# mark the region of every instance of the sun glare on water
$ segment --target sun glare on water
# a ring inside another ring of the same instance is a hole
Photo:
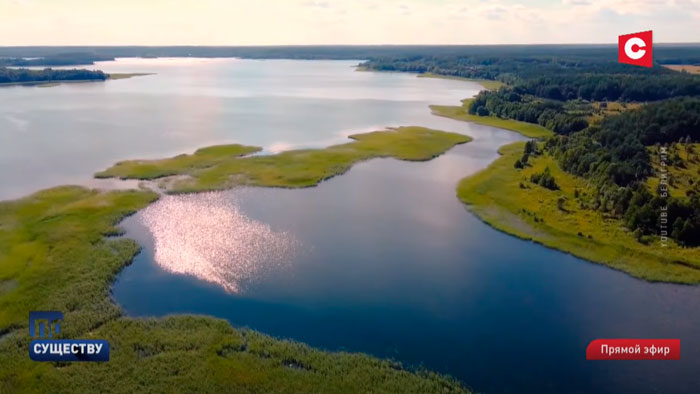
[[[241,293],[243,285],[258,278],[266,272],[283,267],[285,263],[298,248],[298,242],[289,233],[273,231],[267,224],[252,219],[241,213],[234,196],[229,193],[204,193],[192,195],[165,196],[142,212],[141,220],[150,231],[154,239],[154,258],[156,263],[169,272],[194,276],[200,279],[222,286],[227,292]]]

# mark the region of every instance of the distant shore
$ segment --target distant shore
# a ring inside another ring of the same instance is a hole
[[[444,75],[431,73],[422,73],[417,75],[418,78],[429,78],[444,79],[461,81],[478,83],[487,90],[497,90],[502,87],[507,85],[500,81],[494,80],[480,79],[476,79],[468,78],[457,76]]]
[[[85,83],[104,82],[110,80],[114,80],[127,79],[142,76],[154,75],[154,73],[114,73],[112,74],[107,74],[107,79],[93,79],[71,80],[51,80],[33,81],[0,83],[0,87],[11,86],[26,86],[49,87],[57,86],[61,84],[70,84]]]
[[[426,78],[443,79],[477,83],[481,85],[486,90],[497,90],[501,87],[506,86],[506,84],[500,81],[483,79],[475,79],[456,76],[444,75],[432,73],[413,73],[419,78]],[[411,74],[404,71],[391,71],[377,70],[361,65],[355,66],[355,71],[362,72],[375,72],[390,73]]]

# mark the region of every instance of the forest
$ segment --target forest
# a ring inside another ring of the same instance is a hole
[[[645,105],[641,108],[605,118],[599,123],[569,135],[558,135],[546,141],[546,149],[557,158],[561,167],[569,173],[589,179],[595,184],[597,192],[591,208],[624,220],[626,226],[639,237],[659,233],[661,208],[667,207],[668,232],[671,237],[683,245],[694,246],[700,244],[700,196],[691,191],[685,196],[670,196],[662,190],[649,190],[645,182],[654,172],[651,162],[650,150],[658,155],[666,151],[668,166],[684,166],[689,165],[672,153],[678,143],[693,152],[693,143],[700,142],[700,98],[682,97]]]
[[[363,65],[368,68],[378,70],[428,72],[446,75],[469,76],[472,71],[483,72],[494,77],[500,74],[511,73],[522,75],[546,70],[549,75],[552,69],[560,67],[568,68],[583,64],[590,68],[591,63],[604,63],[617,58],[617,45],[588,45],[379,45],[273,46],[76,46],[59,47],[35,46],[0,47],[0,66],[12,64],[2,64],[2,60],[18,62],[30,60],[34,66],[55,66],[59,60],[65,65],[91,64],[95,61],[108,60],[119,57],[234,57],[256,59],[321,59],[366,61]],[[660,64],[700,64],[700,44],[654,44],[654,57]],[[630,66],[620,66],[619,69],[634,72]],[[477,77],[489,79],[484,74]],[[478,70],[487,65],[487,70]],[[28,64],[13,64],[18,66],[25,66]]]
[[[584,81],[590,76],[605,76],[609,78],[633,75],[638,76],[673,75],[679,74],[660,66],[666,64],[700,64],[700,45],[675,46],[654,45],[655,66],[650,69],[617,63],[617,46],[610,45],[548,46],[522,46],[484,47],[479,50],[465,50],[461,52],[442,54],[438,52],[430,54],[395,56],[387,54],[372,58],[362,64],[364,68],[380,71],[399,71],[421,73],[431,73],[469,78],[500,80],[509,84],[535,79],[539,77],[565,77],[568,84],[577,79]]]
[[[0,84],[15,84],[41,82],[58,81],[98,80],[105,80],[109,77],[101,71],[93,71],[80,69],[62,70],[56,70],[49,68],[41,70],[6,68],[0,67]]]
[[[569,105],[561,101],[539,98],[535,96],[526,94],[519,89],[509,88],[503,88],[496,91],[481,91],[470,104],[468,108],[469,113],[481,116],[493,115],[501,118],[512,119],[529,123],[537,124],[550,129],[559,134],[567,134],[584,129],[589,125],[586,116],[592,112],[592,108],[577,108],[571,111],[568,110]]]
[[[700,246],[700,197],[694,188],[688,188],[683,195],[671,195],[664,190],[652,190],[648,184],[649,177],[660,176],[652,164],[652,155],[668,154],[668,167],[694,170],[697,161],[696,143],[700,142],[700,76],[664,68],[663,63],[700,64],[696,51],[672,54],[662,48],[655,55],[655,65],[651,69],[620,64],[613,53],[605,54],[605,48],[587,48],[569,53],[563,50],[544,54],[534,51],[528,54],[514,53],[491,56],[485,53],[443,56],[415,56],[372,59],[362,64],[366,69],[438,74],[478,79],[498,80],[508,85],[497,90],[482,90],[467,106],[471,115],[490,116],[537,124],[554,131],[555,135],[544,143],[542,149],[554,156],[564,171],[588,180],[595,187],[595,194],[586,205],[607,217],[619,219],[643,243],[646,236],[666,233],[682,246]],[[531,177],[530,182],[552,190],[558,189],[556,180],[548,169]],[[534,142],[526,144],[522,157],[513,164],[516,169],[528,166],[528,157],[542,153]],[[618,112],[606,110],[613,106],[622,109]],[[679,154],[685,152],[685,161]]]
[[[74,52],[50,54],[39,57],[0,57],[0,67],[27,67],[50,66],[92,65],[96,61],[114,60],[114,57],[98,55],[94,53]],[[0,52],[2,51],[1,47]]]

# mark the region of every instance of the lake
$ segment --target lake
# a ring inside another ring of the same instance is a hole
[[[97,65],[109,72],[157,72],[152,76],[95,84],[0,89],[0,113],[1,153],[0,180],[14,190],[3,190],[8,196],[67,182],[91,184],[90,174],[124,158],[161,157],[216,143],[237,142],[263,146],[268,153],[300,146],[323,146],[344,140],[347,134],[398,125],[418,125],[465,133],[475,139],[427,163],[380,159],[359,163],[346,174],[305,190],[243,188],[225,192],[167,197],[122,222],[127,236],[135,239],[145,248],[119,276],[112,289],[115,300],[132,316],[161,316],[174,313],[208,314],[278,337],[295,339],[323,349],[365,352],[453,375],[483,393],[696,393],[700,382],[700,287],[647,283],[610,269],[500,233],[479,221],[456,198],[455,185],[460,178],[485,167],[497,157],[498,146],[523,139],[515,133],[431,116],[427,104],[449,104],[474,94],[480,87],[465,82],[416,78],[412,75],[353,72],[353,62],[172,59],[125,59]],[[681,361],[585,362],[585,347],[593,338],[681,338]]]
[[[260,146],[271,152],[298,147],[320,147],[343,141],[348,134],[417,122],[429,117],[426,106],[435,103],[450,104],[478,92],[477,84],[445,80],[417,78],[413,75],[355,72],[354,67],[360,61],[312,61],[209,59],[180,59],[120,59],[115,62],[100,62],[91,67],[112,73],[129,72],[146,72],[154,75],[94,83],[66,84],[50,87],[0,87],[0,185],[0,199],[17,198],[39,189],[67,183],[85,183],[93,173],[121,160],[132,158],[155,158],[191,152],[202,146],[225,143],[241,143]],[[110,183],[94,181],[95,186]]]

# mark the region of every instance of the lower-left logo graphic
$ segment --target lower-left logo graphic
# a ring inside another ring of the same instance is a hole
[[[82,339],[54,339],[60,334],[61,322],[63,319],[63,313],[56,311],[31,311],[29,314],[29,329],[31,338],[44,338],[42,339],[35,339],[30,342],[29,354],[31,359],[35,361],[109,361],[109,344],[106,340]]]

